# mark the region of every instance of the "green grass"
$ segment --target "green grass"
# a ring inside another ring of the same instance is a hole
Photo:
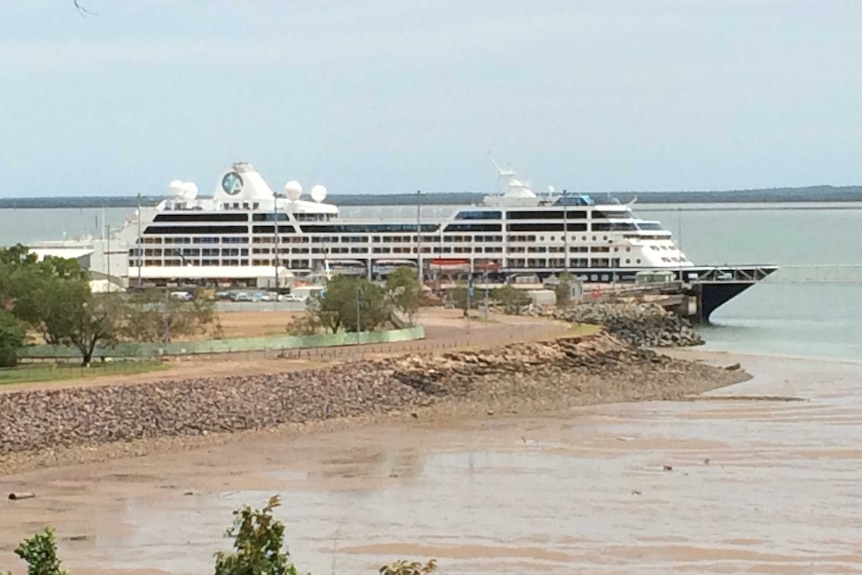
[[[88,369],[75,364],[63,363],[41,364],[24,364],[16,367],[0,369],[0,386],[14,384],[41,382],[58,381],[72,379],[104,377],[114,375],[126,375],[142,373],[166,369],[168,364],[152,361],[119,361],[121,362],[94,363]]]

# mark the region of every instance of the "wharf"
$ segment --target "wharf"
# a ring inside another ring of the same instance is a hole
[[[760,282],[779,269],[773,265],[725,265],[721,266],[698,266],[672,270],[649,270],[671,272],[670,281],[654,283],[635,283],[636,273],[643,270],[570,270],[571,274],[581,281],[584,301],[606,302],[611,301],[639,301],[656,303],[697,323],[708,323],[710,316],[714,310],[755,284]],[[503,284],[482,281],[477,278],[472,284],[477,295]],[[546,289],[543,283],[515,281],[510,284],[523,290],[539,290]],[[439,285],[444,291],[453,288],[455,284]]]

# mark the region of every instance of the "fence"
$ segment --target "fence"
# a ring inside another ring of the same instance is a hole
[[[394,330],[354,333],[342,333],[307,336],[279,336],[225,339],[188,342],[154,343],[121,343],[109,348],[97,348],[92,359],[99,360],[106,358],[143,358],[189,356],[262,352],[266,354],[278,352],[283,355],[298,356],[305,350],[321,348],[375,344],[390,344],[421,339],[425,337],[424,327],[419,326]],[[49,345],[22,347],[17,354],[20,360],[69,359],[81,357],[77,348]]]

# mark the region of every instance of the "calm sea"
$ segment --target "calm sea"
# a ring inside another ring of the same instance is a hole
[[[862,204],[770,205],[708,205],[636,206],[636,213],[646,219],[659,220],[679,238],[690,260],[705,264],[777,264],[781,266],[829,266],[801,270],[788,267],[734,299],[714,313],[712,326],[703,328],[709,349],[840,359],[862,360],[862,272],[841,266],[862,265],[858,239],[862,225]],[[112,209],[0,210],[0,245],[100,234],[106,224],[116,227],[130,214],[130,209]],[[342,208],[342,217],[376,217],[416,221],[416,206],[366,207]],[[449,215],[453,208],[442,206],[422,207],[422,219]],[[822,281],[796,283],[805,279]]]

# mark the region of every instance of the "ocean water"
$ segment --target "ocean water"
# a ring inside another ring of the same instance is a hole
[[[712,325],[703,327],[708,349],[750,353],[786,355],[862,361],[862,259],[858,239],[862,222],[862,204],[771,205],[748,205],[706,204],[677,206],[635,205],[636,214],[646,219],[658,220],[678,238],[689,258],[700,264],[777,264],[785,267],[766,281],[754,286],[713,313]],[[130,209],[111,209],[0,210],[0,245],[101,234],[105,225],[118,226],[130,215]],[[415,221],[417,211],[415,206],[367,206],[343,208],[342,218],[374,217]],[[447,206],[423,206],[422,220],[448,216],[454,208]],[[800,279],[815,280],[800,284]]]

